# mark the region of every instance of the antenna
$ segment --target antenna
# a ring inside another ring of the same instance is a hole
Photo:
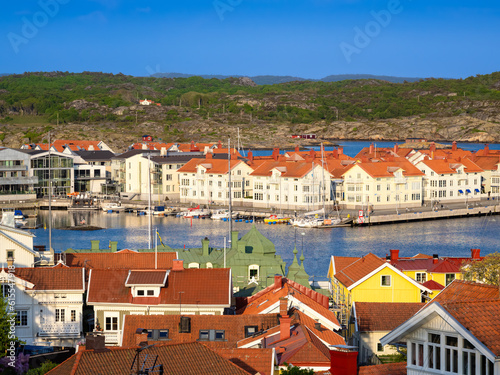
[[[164,373],[162,364],[157,365],[158,355],[150,355],[146,354],[142,362],[140,359],[140,355],[143,350],[148,349],[155,346],[153,345],[149,345],[136,349],[136,354],[134,360],[130,369],[130,375],[143,375],[156,374],[163,375]],[[134,366],[135,364],[136,371],[134,371]]]

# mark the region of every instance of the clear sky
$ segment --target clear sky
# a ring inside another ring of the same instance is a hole
[[[3,2],[0,17],[0,73],[21,73],[27,71],[99,71],[143,76],[158,72],[172,72],[206,74],[273,75],[292,75],[307,78],[319,78],[332,74],[370,74],[412,77],[438,77],[463,78],[477,74],[485,74],[500,70],[500,2],[496,0],[436,0],[200,0],[156,0],[146,1],[118,0],[20,0]]]

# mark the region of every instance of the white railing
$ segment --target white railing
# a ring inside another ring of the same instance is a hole
[[[40,325],[39,336],[43,337],[44,336],[51,336],[51,337],[55,336],[59,337],[74,336],[80,336],[81,328],[79,323],[45,323]]]
[[[108,345],[120,345],[121,343],[121,332],[120,330],[118,331],[106,331],[104,332],[105,338],[105,344]]]
[[[399,184],[406,184],[407,182],[407,178],[394,178],[394,183]]]

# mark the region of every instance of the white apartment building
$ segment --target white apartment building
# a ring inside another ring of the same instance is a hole
[[[469,159],[463,159],[458,161],[449,159],[437,159],[433,160],[423,160],[415,166],[425,174],[424,179],[423,196],[424,202],[434,205],[450,202],[463,202],[468,205],[468,202],[480,200],[481,196],[481,185],[483,169],[482,169]]]

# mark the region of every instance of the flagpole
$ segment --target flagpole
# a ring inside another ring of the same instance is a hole
[[[157,246],[158,236],[158,234],[159,236],[158,231],[156,227],[155,245],[155,271],[157,268]]]

